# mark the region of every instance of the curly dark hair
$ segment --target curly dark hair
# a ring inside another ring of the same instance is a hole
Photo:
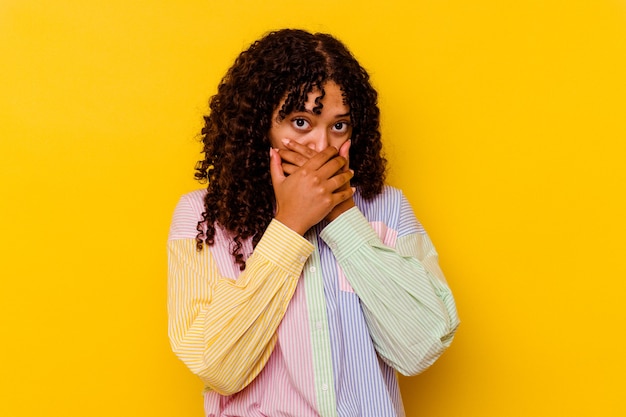
[[[204,117],[205,125],[202,130],[203,153],[205,158],[197,162],[195,178],[201,182],[208,182],[208,191],[204,200],[205,210],[197,226],[197,249],[202,251],[203,243],[213,245],[217,223],[232,235],[231,252],[241,270],[245,269],[245,257],[242,251],[242,242],[251,237],[253,246],[257,244],[274,215],[275,199],[270,175],[269,160],[270,141],[268,134],[272,124],[272,114],[284,98],[284,103],[278,113],[281,119],[295,111],[303,111],[309,93],[317,88],[324,94],[323,87],[326,82],[333,81],[340,87],[350,111],[352,127],[350,154],[350,166],[355,172],[350,185],[357,187],[363,199],[371,199],[381,192],[384,184],[386,160],[382,155],[382,149],[376,91],[370,84],[369,75],[342,43],[330,35],[293,29],[284,29],[267,34],[239,55],[218,86],[218,93],[210,99],[210,114]]]

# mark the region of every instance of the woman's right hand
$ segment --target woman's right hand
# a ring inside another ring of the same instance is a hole
[[[347,159],[339,155],[339,151],[333,147],[328,147],[311,158],[287,176],[283,170],[281,157],[275,149],[270,149],[270,171],[277,204],[275,218],[301,235],[328,215],[335,206],[351,198],[353,194],[352,188],[346,187],[353,175],[352,171],[342,169],[347,163]]]

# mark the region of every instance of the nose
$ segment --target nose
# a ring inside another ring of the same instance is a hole
[[[310,134],[306,145],[310,148],[318,152],[320,152],[325,149],[330,145],[329,140],[328,133],[325,128],[320,128],[312,131]]]

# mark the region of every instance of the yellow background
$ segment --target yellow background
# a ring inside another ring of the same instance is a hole
[[[401,380],[408,416],[626,416],[624,393],[625,252],[626,2],[599,0],[314,1],[136,1],[2,0],[0,7],[0,252],[2,257],[0,301],[0,416],[202,416],[201,383],[171,354],[166,334],[166,235],[173,208],[180,194],[200,186],[191,179],[200,148],[196,140],[208,99],[237,54],[269,29],[289,26],[333,33],[343,39],[370,73],[380,94],[384,140],[391,167],[389,182],[404,189],[439,250],[442,265],[456,296],[462,324],[453,347],[426,374]]]

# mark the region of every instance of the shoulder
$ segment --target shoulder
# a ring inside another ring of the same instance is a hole
[[[197,227],[198,223],[201,219],[204,211],[204,197],[206,194],[206,190],[195,190],[181,196],[174,211],[168,239],[171,240],[178,239],[195,238],[198,232]]]
[[[355,196],[355,202],[360,209],[373,213],[378,213],[399,211],[404,201],[406,200],[401,190],[389,185],[384,185],[381,193],[372,198],[367,200],[363,198],[357,193]]]
[[[425,233],[421,224],[416,218],[411,205],[402,190],[389,185],[385,185],[381,193],[369,200],[362,199],[359,195],[355,198],[355,202],[359,208],[370,222],[382,222],[398,231],[400,235],[412,233]]]
[[[182,195],[177,206],[177,210],[186,206],[191,208],[195,210],[196,212],[198,209],[201,214],[204,210],[204,198],[207,194],[207,190],[203,189],[198,189]]]
[[[398,188],[388,185],[384,185],[381,193],[379,196],[387,201],[401,203],[405,198],[404,193]]]

